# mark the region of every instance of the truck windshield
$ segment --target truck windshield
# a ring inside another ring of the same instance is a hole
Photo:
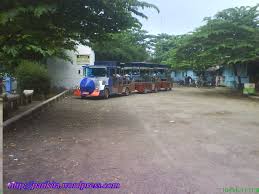
[[[86,72],[86,76],[89,77],[105,77],[107,74],[106,68],[87,68]]]

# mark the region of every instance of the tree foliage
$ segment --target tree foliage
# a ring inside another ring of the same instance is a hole
[[[153,62],[159,63],[167,59],[168,56],[167,55],[169,50],[173,49],[175,45],[174,42],[174,36],[163,33],[164,34],[158,34],[157,36],[153,36],[151,41],[153,48]]]
[[[21,61],[20,65],[16,68],[15,75],[18,81],[18,87],[21,93],[23,90],[27,90],[29,89],[34,90],[35,95],[42,95],[40,94],[46,95],[49,93],[50,87],[50,79],[48,75],[47,71],[44,67],[44,65],[35,62],[29,61]]]
[[[96,56],[96,60],[110,60],[127,62],[134,61],[143,61],[148,60],[149,56],[148,50],[149,46],[148,42],[149,36],[146,31],[143,30],[142,31],[140,27],[136,27],[119,33],[113,33],[109,34],[109,38],[103,41],[98,41],[94,42],[91,46],[95,51]]]
[[[207,23],[200,27],[193,32],[177,38],[174,42],[176,46],[171,46],[171,50],[163,54],[167,56],[166,62],[175,68],[182,69],[190,68],[196,70],[204,70],[211,66],[220,65],[232,65],[248,63],[259,60],[259,14],[258,5],[254,7],[243,7],[227,9],[217,13],[214,17],[208,17],[203,20]],[[168,45],[172,44],[172,39],[170,39],[163,45]],[[157,49],[161,48],[160,47],[159,43],[156,48]]]
[[[113,33],[128,29],[139,24],[137,16],[147,18],[140,9],[149,8],[159,9],[155,6],[148,3],[136,0],[94,0],[96,1],[87,0],[2,0],[0,10],[0,64],[4,65],[12,69],[18,64],[20,60],[34,60],[38,61],[51,56],[57,56],[65,59],[64,50],[73,50],[75,46],[80,43],[86,45],[91,41],[99,40],[105,37],[107,33]]]

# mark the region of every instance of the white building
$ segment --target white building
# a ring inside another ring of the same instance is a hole
[[[82,81],[83,75],[83,65],[93,65],[95,61],[95,54],[93,50],[89,47],[81,45],[77,47],[77,51],[76,52],[72,51],[67,51],[68,56],[71,58],[72,62],[63,60],[58,58],[52,58],[48,59],[47,64],[48,68],[48,72],[51,79],[51,86],[54,87],[60,87],[68,89],[75,88],[73,87],[79,86],[81,79]]]

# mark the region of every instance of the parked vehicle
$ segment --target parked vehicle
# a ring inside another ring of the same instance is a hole
[[[132,80],[134,81],[135,86],[135,90],[141,93],[153,92],[157,92],[163,89],[164,90],[171,90],[172,86],[171,72],[170,68],[166,65],[157,64],[145,63],[136,62],[132,63],[128,63],[124,65],[127,69],[130,67],[132,68],[131,73]]]
[[[157,92],[160,90],[171,90],[172,86],[172,83],[170,75],[170,68],[165,65],[142,63],[137,62],[124,64],[118,62],[110,61],[103,61],[99,62],[95,62],[95,65],[84,66],[83,71],[85,78],[81,81],[80,85],[80,89],[75,90],[74,94],[83,98],[90,96],[94,97],[101,96],[107,99],[110,95],[117,94],[123,94],[127,96],[134,91],[141,93],[153,92]]]
[[[121,73],[122,71],[120,63],[116,62],[108,61],[105,61],[101,62],[96,62],[95,65],[91,66],[84,66],[83,71],[85,78],[81,81],[80,86],[80,90],[81,96],[82,98],[90,96],[96,97],[99,96],[104,97],[105,99],[109,98],[110,95],[116,94],[120,94],[129,95],[134,89],[134,85],[131,80],[126,80],[126,79]]]

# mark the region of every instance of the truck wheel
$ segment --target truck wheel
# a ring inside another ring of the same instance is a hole
[[[109,98],[109,89],[106,88],[104,91],[104,98],[107,99]]]

